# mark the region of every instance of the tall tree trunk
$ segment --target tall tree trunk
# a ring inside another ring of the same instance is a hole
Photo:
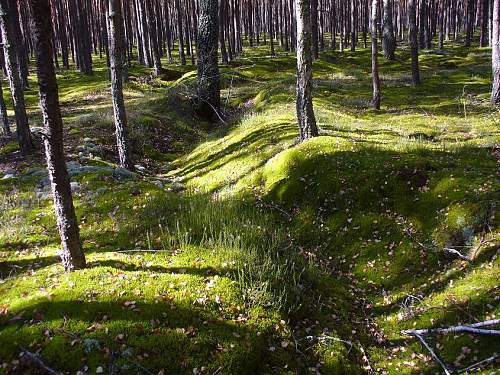
[[[296,107],[299,130],[299,134],[301,141],[317,136],[319,132],[317,126],[313,107],[312,96],[313,83],[312,74],[311,24],[310,7],[309,0],[297,0],[296,10],[297,28],[297,98]]]
[[[29,128],[24,98],[23,87],[20,76],[15,40],[12,28],[12,21],[10,18],[11,12],[8,0],[0,0],[0,23],[4,52],[6,69],[15,112],[17,136],[21,152],[26,154],[33,150],[34,146],[32,140]]]
[[[113,105],[116,135],[117,146],[120,166],[131,170],[135,169],[131,158],[128,134],[126,113],[123,95],[123,83],[122,79],[123,59],[123,22],[121,10],[120,0],[108,0],[108,28],[110,68],[111,76],[111,89]]]
[[[412,68],[412,81],[415,86],[421,83],[420,77],[419,64],[419,50],[417,34],[416,13],[416,0],[408,0],[408,19],[409,33],[408,33],[411,52]]]
[[[371,21],[372,25],[371,30],[372,53],[371,51],[372,67],[372,73],[373,95],[373,105],[374,109],[379,110],[380,108],[381,95],[380,88],[379,67],[378,66],[378,39],[377,35],[378,27],[378,18],[379,0],[372,0],[372,4]]]
[[[199,7],[198,38],[197,44],[198,54],[198,106],[197,111],[200,116],[214,121],[220,108],[220,83],[218,61],[218,36],[219,32],[218,15],[218,0],[200,0]]]
[[[481,24],[480,45],[482,47],[486,47],[488,44],[488,33],[489,11],[489,0],[481,0]]]
[[[394,35],[392,14],[393,10],[392,4],[392,0],[383,0],[383,21],[382,44],[385,58],[390,60],[394,60],[395,58],[396,40]]]
[[[468,0],[467,3],[467,12],[466,35],[465,44],[466,48],[471,46],[474,34],[474,10],[475,0]]]
[[[52,55],[51,28],[51,14],[48,0],[30,0],[33,11],[33,36],[34,36],[40,97],[40,104],[43,115],[45,136],[44,140],[49,178],[51,182],[53,199],[62,246],[62,261],[66,271],[85,268],[86,263],[79,235],[79,230],[71,193],[70,181],[65,164],[63,146],[63,126],[59,103],[57,82]]]
[[[493,14],[492,35],[492,56],[493,78],[493,86],[491,100],[492,104],[500,104],[500,0],[494,0]]]
[[[175,0],[175,5],[177,13],[177,25],[178,29],[179,49],[179,54],[181,65],[186,65],[186,60],[184,48],[184,39],[183,30],[182,11],[180,7],[180,2],[179,0]]]

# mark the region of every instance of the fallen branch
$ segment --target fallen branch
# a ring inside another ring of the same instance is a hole
[[[460,259],[468,261],[471,261],[474,260],[469,257],[464,255],[457,250],[456,249],[445,247],[443,250],[448,253],[453,254],[459,257]]]
[[[22,350],[22,354],[21,352],[22,357],[27,359],[32,363],[34,364],[45,373],[51,375],[60,375],[61,373],[56,371],[45,364],[36,353],[33,353],[23,348],[21,348]]]
[[[413,333],[413,334],[422,344],[429,352],[434,360],[442,367],[446,375],[451,375],[452,371],[434,351],[421,335],[417,333]]]
[[[460,325],[443,328],[420,329],[418,330],[406,330],[402,331],[402,334],[411,335],[418,335],[441,334],[446,334],[451,333],[464,332],[476,334],[491,335],[500,335],[500,330],[488,329],[482,329],[481,327],[496,325],[500,324],[500,319],[495,319],[467,325]]]
[[[482,366],[485,365],[492,363],[498,358],[500,358],[500,355],[495,355],[478,362],[463,369],[458,370],[457,373],[462,373],[467,372]]]

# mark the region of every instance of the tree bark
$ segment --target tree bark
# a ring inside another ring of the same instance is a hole
[[[120,0],[108,0],[108,27],[110,68],[111,76],[111,89],[113,105],[117,146],[120,166],[131,170],[135,169],[131,158],[128,134],[126,113],[123,95],[123,83],[122,79],[123,59],[123,22],[121,10]]]
[[[394,35],[392,14],[393,9],[392,4],[392,0],[383,0],[383,21],[382,44],[385,58],[391,60],[395,60],[396,40]]]
[[[319,53],[318,22],[318,0],[310,0],[311,6],[311,22],[312,44],[313,59],[318,59],[319,57]]]
[[[380,103],[381,99],[380,84],[379,72],[378,61],[378,39],[377,35],[378,27],[377,28],[378,20],[378,16],[379,0],[372,0],[372,5],[371,20],[372,24],[371,31],[372,51],[371,55],[372,63],[372,73],[373,95],[373,101],[372,103],[375,110],[380,110]]]
[[[198,56],[198,99],[197,112],[199,116],[213,121],[217,115],[220,108],[220,85],[218,61],[218,36],[219,32],[218,15],[218,0],[200,0],[199,7],[198,38],[197,44]]]
[[[0,121],[2,124],[3,133],[10,138],[11,134],[10,125],[8,119],[6,106],[3,94],[2,82],[2,78],[0,76]]]
[[[412,81],[414,86],[421,84],[419,66],[419,57],[417,33],[416,14],[416,0],[408,0],[408,11],[409,41],[411,51],[412,69]]]
[[[299,130],[299,135],[301,141],[317,136],[319,132],[317,126],[313,107],[312,96],[313,83],[312,76],[311,24],[310,7],[309,0],[297,0],[296,8],[297,28],[297,99],[296,106]]]
[[[492,104],[500,104],[500,0],[494,0],[493,14],[492,35],[492,57],[493,79],[493,86],[491,100]]]
[[[50,22],[51,18],[50,8],[48,0],[30,0],[33,11],[33,30],[34,44],[37,60],[37,68],[40,96],[40,105],[43,115],[45,136],[44,141],[49,177],[51,182],[54,205],[62,244],[62,261],[66,271],[85,268],[86,264],[79,234],[79,230],[71,193],[70,182],[64,159],[63,142],[63,126],[59,103],[58,90],[52,55],[52,48],[51,35],[52,31]]]
[[[11,13],[8,0],[0,0],[0,25],[2,36],[5,60],[5,67],[6,69],[15,112],[17,137],[21,152],[26,154],[32,151],[34,147],[29,128],[24,98],[23,87],[21,80],[16,49],[15,39],[13,35]]]

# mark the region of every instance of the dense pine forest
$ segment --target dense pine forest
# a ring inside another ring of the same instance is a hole
[[[496,210],[500,197],[500,0],[0,0],[0,374],[213,374],[497,374],[500,368],[500,225]]]

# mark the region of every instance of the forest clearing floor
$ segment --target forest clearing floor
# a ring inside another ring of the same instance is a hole
[[[59,71],[60,96],[65,124],[66,150],[77,212],[89,268],[66,275],[57,256],[59,240],[41,151],[27,160],[19,156],[16,142],[0,139],[0,373],[37,373],[22,351],[34,352],[47,366],[65,373],[217,374],[356,373],[407,374],[438,373],[442,370],[415,338],[400,334],[403,329],[439,327],[499,318],[499,222],[495,211],[499,201],[500,110],[488,104],[491,80],[491,52],[488,48],[466,49],[450,44],[442,51],[421,51],[423,85],[412,88],[408,50],[401,48],[394,62],[381,59],[382,111],[371,110],[370,51],[324,52],[314,66],[314,105],[322,136],[298,145],[295,115],[295,57],[282,51],[274,58],[268,56],[268,45],[246,50],[243,56],[221,69],[226,123],[213,127],[192,117],[191,103],[196,77],[193,66],[167,65],[162,77],[152,79],[148,70],[133,63],[125,94],[137,173],[116,167],[112,115],[105,60],[96,60],[94,76],[83,76],[75,71]],[[493,337],[451,334],[429,338],[429,343],[448,364],[458,369],[499,354],[500,348]],[[40,123],[34,72],[26,96],[32,126]],[[470,259],[465,261],[444,250],[452,248]],[[481,371],[491,372],[499,366],[494,362]]]

